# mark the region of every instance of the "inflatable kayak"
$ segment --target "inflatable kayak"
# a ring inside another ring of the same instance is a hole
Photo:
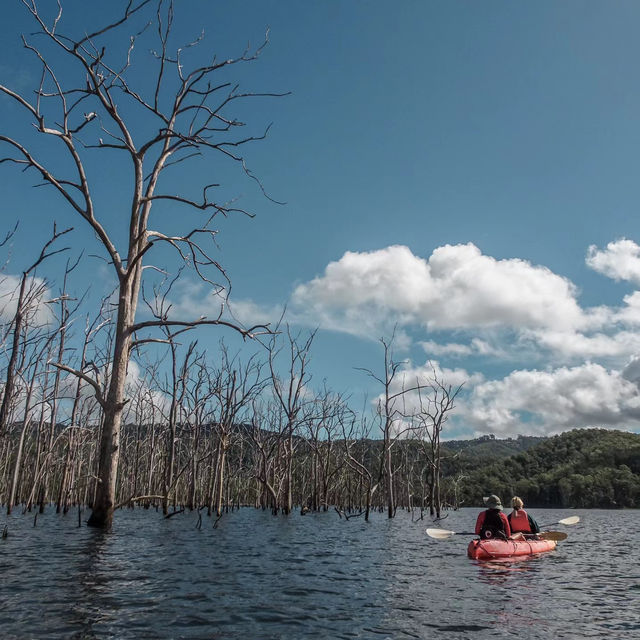
[[[467,552],[469,558],[475,559],[488,560],[499,558],[509,558],[519,556],[526,556],[533,555],[554,550],[557,544],[555,540],[510,540],[488,540],[474,539],[469,544]]]

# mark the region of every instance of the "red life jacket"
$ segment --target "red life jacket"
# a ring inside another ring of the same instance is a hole
[[[522,532],[523,533],[531,533],[531,527],[529,521],[527,512],[523,509],[521,509],[512,512],[509,516],[509,520],[511,528],[512,533]]]

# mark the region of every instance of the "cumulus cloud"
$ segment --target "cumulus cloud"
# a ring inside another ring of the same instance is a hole
[[[620,323],[629,326],[637,327],[640,326],[640,291],[637,291],[629,295],[623,297],[624,306],[616,311],[612,316],[612,321]]]
[[[391,384],[390,389],[391,394],[397,396],[396,409],[401,403],[403,406],[402,413],[410,413],[418,409],[420,405],[420,398],[417,392],[412,390],[419,386],[427,386],[436,381],[453,391],[462,386],[472,386],[482,384],[485,377],[479,373],[471,373],[463,368],[453,368],[442,367],[438,360],[430,360],[421,365],[414,364],[409,361],[405,362],[402,367],[398,369],[397,373]],[[425,399],[430,393],[426,391],[422,394]],[[383,397],[379,396],[374,403]]]
[[[227,298],[225,293],[220,293],[204,282],[185,279],[177,282],[170,293],[170,303],[169,318],[187,321],[194,321],[202,318],[206,318],[211,320],[219,318],[237,323],[245,327],[249,327],[260,324],[276,324],[282,315],[285,307],[277,304],[265,306],[260,305],[248,299],[235,299]]]
[[[176,319],[187,320],[196,320],[203,317],[216,318],[223,312],[227,299],[215,289],[203,281],[195,281],[184,278],[177,281],[170,292],[170,305],[169,316]]]
[[[42,325],[51,321],[53,316],[46,302],[49,298],[53,297],[44,279],[37,277],[31,277],[27,282],[25,290],[24,304],[29,314],[29,322],[33,324]],[[18,301],[21,277],[3,273],[0,277],[0,322],[9,322],[14,318]]]
[[[640,246],[631,240],[623,238],[609,243],[605,250],[599,250],[594,244],[589,247],[586,260],[587,265],[596,271],[616,280],[626,280],[640,286]]]
[[[429,360],[421,365],[406,361],[397,371],[390,384],[391,408],[393,416],[392,432],[394,436],[403,437],[411,437],[416,434],[416,429],[422,429],[417,423],[412,421],[411,416],[417,416],[425,410],[433,410],[434,406],[430,404],[430,399],[435,399],[434,390],[438,388],[437,394],[440,400],[443,396],[442,389],[446,389],[452,398],[465,388],[484,383],[484,376],[479,373],[471,373],[463,368],[450,368],[444,367],[436,360]],[[372,399],[372,406],[382,407],[385,399],[384,394],[380,394]],[[444,421],[448,421],[456,413],[449,410]],[[459,402],[455,400],[453,410]]]
[[[166,419],[168,415],[171,402],[170,396],[155,386],[148,378],[148,373],[133,358],[129,363],[126,379],[125,394],[129,400],[136,400],[126,404],[123,417],[125,422],[151,422],[161,416]]]
[[[515,360],[524,356],[535,361],[551,354],[554,363],[600,358],[620,363],[640,352],[640,340],[635,333],[640,325],[640,291],[626,296],[620,307],[597,306],[582,309],[578,301],[578,289],[571,281],[542,266],[517,258],[499,259],[485,255],[472,243],[437,247],[427,259],[415,255],[408,247],[396,245],[369,252],[347,252],[338,260],[329,263],[322,274],[295,287],[287,304],[286,320],[293,324],[338,331],[375,340],[382,336],[398,335],[397,347],[408,351],[418,331],[428,330],[434,338],[420,343],[429,357],[485,357]],[[588,265],[613,277],[640,280],[640,247],[631,241],[623,239],[609,244],[603,252],[591,246],[587,260]],[[189,317],[217,317],[222,301],[219,296],[209,295],[201,283],[187,283],[176,288],[173,313]],[[238,300],[229,305],[232,314],[245,325],[277,322],[283,312],[280,305],[262,306],[250,300]]]
[[[421,380],[423,381],[436,378],[448,386],[456,387],[460,385],[475,385],[484,382],[484,376],[480,373],[471,373],[463,368],[453,368],[443,367],[439,361],[435,360],[430,360],[421,365],[413,365],[409,363],[403,368],[401,378],[406,386],[410,381]]]
[[[629,379],[629,374],[640,372],[640,367],[636,364],[626,377],[622,372],[607,369],[599,364],[588,363],[571,368],[563,367],[551,371],[524,370],[513,371],[503,379],[486,381],[476,385],[461,408],[461,418],[473,427],[479,433],[492,433],[501,436],[523,433],[554,434],[570,428],[598,426],[603,427],[632,428],[640,425],[640,391],[635,381]]]
[[[249,299],[229,301],[228,305],[231,315],[245,326],[248,327],[260,324],[266,324],[275,325],[283,315],[284,307],[277,305],[262,306]]]
[[[631,355],[640,352],[640,334],[633,331],[619,330],[610,335],[601,332],[589,335],[577,332],[534,332],[529,336],[539,345],[551,350],[557,355],[573,359],[578,358],[586,359],[601,358],[625,359]]]
[[[454,357],[465,357],[477,355],[503,358],[507,356],[504,350],[480,338],[472,338],[469,344],[455,343],[445,343],[441,344],[434,341],[422,341],[419,343],[428,356],[439,356],[446,355]]]
[[[415,256],[406,246],[393,246],[370,252],[348,252],[339,260],[328,265],[323,275],[296,287],[291,298],[295,309],[306,309],[308,313],[321,320],[321,326],[364,334],[377,322],[391,318],[400,325],[419,324],[431,330],[486,328],[498,327],[572,329],[584,325],[585,317],[576,300],[576,288],[570,281],[544,268],[519,259],[498,260],[483,254],[474,244],[448,245],[436,249],[428,260]]]
[[[349,252],[327,266],[323,274],[295,288],[289,304],[297,321],[309,323],[311,318],[320,327],[372,338],[389,334],[394,326],[426,329],[442,339],[420,342],[429,356],[462,358],[476,356],[512,359],[526,351],[530,357],[540,358],[542,353],[551,353],[556,362],[603,358],[620,362],[640,352],[640,339],[635,333],[640,323],[640,291],[627,296],[620,307],[597,306],[583,309],[578,302],[578,289],[571,281],[541,266],[517,258],[499,259],[485,255],[473,243],[440,246],[426,259],[414,255],[407,246],[393,246],[370,252]],[[589,250],[588,265],[614,276],[640,280],[640,247],[631,241],[623,240],[609,244],[605,251]],[[452,332],[467,339],[454,341],[445,339]]]
[[[629,361],[626,366],[622,369],[621,373],[622,377],[629,381],[633,382],[640,387],[640,357],[636,357]]]

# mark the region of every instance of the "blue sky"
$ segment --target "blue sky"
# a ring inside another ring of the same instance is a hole
[[[257,217],[220,220],[218,257],[232,279],[231,307],[246,323],[275,319],[286,304],[290,323],[302,328],[319,328],[312,359],[313,385],[325,379],[334,388],[351,394],[355,406],[380,391],[356,367],[380,369],[383,357],[377,339],[397,331],[395,358],[407,361],[408,374],[429,371],[429,359],[446,381],[466,383],[449,435],[552,433],[579,426],[640,428],[640,398],[636,360],[640,354],[640,301],[633,297],[640,284],[638,151],[640,147],[639,4],[635,2],[314,2],[210,2],[191,0],[177,3],[175,42],[189,42],[205,28],[199,51],[227,57],[240,53],[247,42],[257,45],[270,27],[270,43],[258,61],[237,71],[242,86],[255,91],[292,92],[286,98],[254,100],[239,110],[252,134],[273,123],[268,138],[247,150],[248,164],[280,206],[264,198],[255,184],[231,166],[202,163],[174,171],[168,180],[188,187],[213,178]],[[21,220],[4,273],[16,274],[39,249],[53,222],[75,225],[72,247],[98,250],[90,233],[53,193],[29,188],[34,177],[1,165],[2,219],[8,227]],[[20,45],[19,34],[34,31],[20,2],[11,2],[1,27],[0,82],[24,90],[38,81],[37,69]],[[115,162],[90,161],[101,213],[115,231],[126,203],[126,176]],[[187,272],[175,293],[175,307],[187,315],[211,311],[206,290]],[[81,291],[90,284],[96,299],[112,286],[102,261],[86,255],[72,285]],[[100,3],[65,2],[65,24],[75,28],[102,22]],[[18,109],[5,98],[0,101],[1,132],[25,131],[39,150],[40,141],[23,126]],[[197,337],[213,351],[224,333],[203,328]],[[180,222],[180,213],[158,206],[158,218],[170,226]],[[135,69],[143,85],[149,58],[142,49]]]

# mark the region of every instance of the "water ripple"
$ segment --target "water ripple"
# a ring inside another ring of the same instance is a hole
[[[339,520],[332,512],[285,518],[250,509],[226,515],[215,530],[208,526],[195,530],[197,515],[186,513],[166,521],[153,511],[119,511],[112,534],[77,527],[77,518],[44,513],[33,528],[33,516],[16,514],[8,519],[9,537],[0,542],[0,626],[2,638],[61,638],[88,639],[118,638],[259,640],[299,638],[415,639],[440,637],[454,640],[512,637],[514,626],[520,639],[571,638],[639,638],[640,552],[628,535],[635,529],[636,512],[577,511],[584,522],[568,530],[571,537],[553,553],[516,562],[472,562],[465,557],[467,540],[458,537],[440,543],[423,534],[430,521],[414,522],[404,512],[391,521],[376,513],[371,523]],[[448,515],[447,528],[467,531],[474,523],[476,510],[461,510]],[[539,520],[552,522],[567,513],[536,511]]]

